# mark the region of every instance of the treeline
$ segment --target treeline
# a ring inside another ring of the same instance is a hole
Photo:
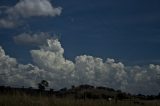
[[[123,92],[119,90],[115,90],[111,88],[103,87],[101,86],[97,87],[90,85],[84,84],[86,85],[72,86],[71,88],[67,89],[68,88],[63,88],[59,90],[55,91],[54,89],[45,90],[45,86],[46,87],[49,85],[44,81],[42,81],[42,82],[38,84],[39,89],[35,89],[31,87],[27,88],[21,87],[23,88],[15,88],[7,86],[0,86],[0,94],[16,94],[14,93],[24,94],[24,93],[28,95],[35,96],[39,95],[44,96],[54,96],[58,98],[67,98],[84,99],[98,99],[113,100],[117,101],[118,100],[133,100],[137,99],[142,100],[160,100],[160,93],[157,95],[144,95],[140,94],[136,95],[132,95],[128,93]]]

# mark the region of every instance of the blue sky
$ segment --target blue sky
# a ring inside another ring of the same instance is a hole
[[[24,24],[18,27],[12,29],[0,28],[0,45],[2,45],[6,52],[6,53],[15,58],[22,63],[27,63],[31,62],[30,54],[29,50],[36,47],[30,46],[20,45],[16,44],[13,40],[13,36],[17,36],[19,34],[23,32],[49,32],[53,34],[57,34],[59,37],[63,47],[65,50],[65,57],[72,60],[78,55],[85,54],[103,58],[105,59],[109,57],[125,63],[131,65],[139,64],[140,65],[144,65],[149,63],[153,63],[160,64],[160,29],[160,9],[159,5],[160,1],[158,0],[150,1],[152,0],[141,0],[143,1],[135,0],[124,0],[120,1],[116,0],[66,0],[68,1],[60,0],[51,0],[52,4],[56,6],[61,6],[63,9],[61,15],[56,17],[39,17],[37,18],[33,17],[25,20]],[[18,0],[0,0],[0,6],[12,6],[16,4]]]
[[[23,86],[28,87],[37,87],[37,83],[44,79],[50,82],[50,87],[58,89],[59,88],[68,87],[72,85],[87,84],[98,86],[104,86],[132,93],[152,94],[156,94],[160,92],[160,82],[159,84],[160,67],[160,12],[159,0],[150,1],[152,0],[98,0],[22,0],[0,0],[0,74],[5,75],[0,78],[0,85],[6,85],[19,87]]]

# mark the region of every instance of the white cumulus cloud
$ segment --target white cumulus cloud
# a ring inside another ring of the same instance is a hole
[[[20,86],[30,87],[28,86],[36,87],[38,82],[40,82],[43,78],[44,70],[41,70],[37,67],[30,64],[25,65],[19,64],[15,58],[12,58],[5,54],[5,53],[1,46],[0,49],[0,83],[1,85],[10,86],[17,86],[22,87]]]
[[[60,15],[62,10],[62,8],[60,7],[53,7],[53,6],[50,1],[51,0],[20,0],[15,6],[8,9],[7,12],[9,14],[13,16],[31,17],[32,16],[53,16]]]
[[[75,69],[74,63],[73,62],[68,60],[63,57],[64,50],[61,46],[60,42],[57,40],[48,40],[47,45],[43,46],[42,46],[40,50],[32,50],[31,52],[33,59],[33,60],[36,64],[36,65],[42,69],[49,71],[51,74],[51,76],[50,76],[53,82],[54,87],[58,88],[71,86],[71,84],[74,84],[73,76]]]
[[[3,28],[13,28],[19,25],[21,19],[22,20],[26,18],[33,17],[44,16],[48,16],[53,17],[58,16],[60,15],[62,11],[62,7],[54,7],[51,2],[50,0],[20,0],[19,2],[12,7],[5,6],[1,6],[0,10],[1,9],[6,9],[2,11],[0,11],[3,14],[5,14],[5,17],[1,18],[0,21],[0,27]]]
[[[39,68],[42,69],[50,71],[54,77],[53,76],[53,81],[55,81],[54,85],[58,87],[67,86],[74,84],[78,85],[81,84],[90,84],[100,86],[105,86],[112,87],[116,89],[121,89],[121,90],[133,93],[137,93],[152,94],[158,93],[160,91],[160,87],[159,80],[157,77],[158,73],[160,73],[160,66],[152,64],[148,66],[144,67],[136,66],[126,66],[121,62],[117,62],[113,59],[108,58],[107,60],[103,60],[103,59],[91,56],[85,55],[78,56],[75,58],[75,62],[70,61],[66,59],[63,55],[64,54],[64,50],[61,45],[59,41],[57,39],[53,40],[54,39],[50,40],[47,40],[48,44],[40,47],[40,50],[32,50],[31,53],[34,61]]]
[[[64,87],[68,87],[72,85],[87,84],[91,84],[97,86],[103,86],[110,87],[132,93],[153,94],[158,94],[160,91],[160,80],[158,76],[160,73],[160,65],[151,64],[147,66],[126,66],[121,62],[117,62],[113,59],[108,58],[106,61],[100,58],[86,55],[77,56],[74,62],[69,60],[64,57],[64,51],[59,40],[55,39],[48,39],[46,43],[37,50],[31,50],[31,54],[35,65],[30,64],[24,65],[17,62],[15,58],[10,58],[12,57],[7,56],[2,48],[0,48],[0,75],[2,75],[0,78],[0,83],[4,85],[19,86],[28,86],[36,87],[38,82],[44,79],[48,81],[51,88],[55,88],[56,89]]]

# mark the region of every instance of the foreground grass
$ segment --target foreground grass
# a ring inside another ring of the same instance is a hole
[[[72,98],[58,98],[54,97],[40,96],[32,96],[24,94],[20,94],[16,93],[18,94],[6,94],[0,95],[0,106],[142,106],[140,105],[147,106],[160,106],[160,101],[142,101],[140,102],[144,104],[134,104],[133,101],[118,101],[116,104],[115,101],[111,101],[111,102],[104,100],[76,100]]]

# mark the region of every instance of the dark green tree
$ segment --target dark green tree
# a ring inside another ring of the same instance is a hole
[[[38,82],[38,86],[39,90],[45,90],[45,88],[49,86],[49,84],[46,80],[42,80],[39,84]]]

